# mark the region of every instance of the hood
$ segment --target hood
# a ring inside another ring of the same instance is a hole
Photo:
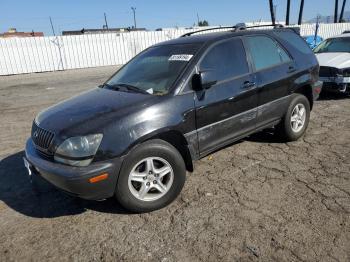
[[[329,52],[325,52],[327,53],[320,53],[316,54],[316,56],[319,62],[319,65],[322,66],[332,67],[341,69],[350,67],[350,53],[338,53],[340,52],[335,53]]]
[[[101,130],[107,123],[116,119],[116,118],[125,116],[141,107],[145,107],[152,103],[158,97],[150,95],[138,93],[116,91],[102,88],[97,88],[86,92],[50,107],[38,114],[36,121],[40,127],[58,134],[63,133],[68,136],[89,134],[92,131]]]

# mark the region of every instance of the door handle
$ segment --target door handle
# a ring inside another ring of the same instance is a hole
[[[288,69],[287,73],[291,73],[296,71],[296,68],[293,66],[289,66]]]
[[[256,83],[255,82],[245,81],[242,86],[242,88],[246,89],[251,88],[256,86]]]

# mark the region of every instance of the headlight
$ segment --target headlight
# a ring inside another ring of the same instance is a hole
[[[94,156],[95,155],[100,144],[103,136],[102,134],[93,134],[93,135],[74,137],[69,138],[64,141],[57,149],[54,156],[55,161],[66,164],[74,166],[86,166],[90,164]]]
[[[342,73],[344,77],[350,77],[350,68],[347,68],[342,70],[343,72]]]

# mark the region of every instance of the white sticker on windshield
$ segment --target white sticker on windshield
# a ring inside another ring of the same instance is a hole
[[[190,54],[176,54],[178,55],[173,55],[167,60],[172,61],[188,61],[194,56]]]

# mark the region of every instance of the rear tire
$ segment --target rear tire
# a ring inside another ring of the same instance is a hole
[[[186,174],[186,169],[184,161],[180,153],[171,144],[159,139],[154,139],[141,144],[131,151],[127,156],[123,164],[117,183],[115,195],[117,199],[122,206],[130,211],[138,213],[143,212],[148,212],[159,209],[169,204],[178,196],[182,189],[185,182]]]
[[[304,95],[300,94],[293,94],[291,100],[290,104],[286,113],[277,127],[276,130],[277,135],[287,141],[295,141],[302,137],[306,130],[309,122],[310,114],[310,104],[308,100]]]

